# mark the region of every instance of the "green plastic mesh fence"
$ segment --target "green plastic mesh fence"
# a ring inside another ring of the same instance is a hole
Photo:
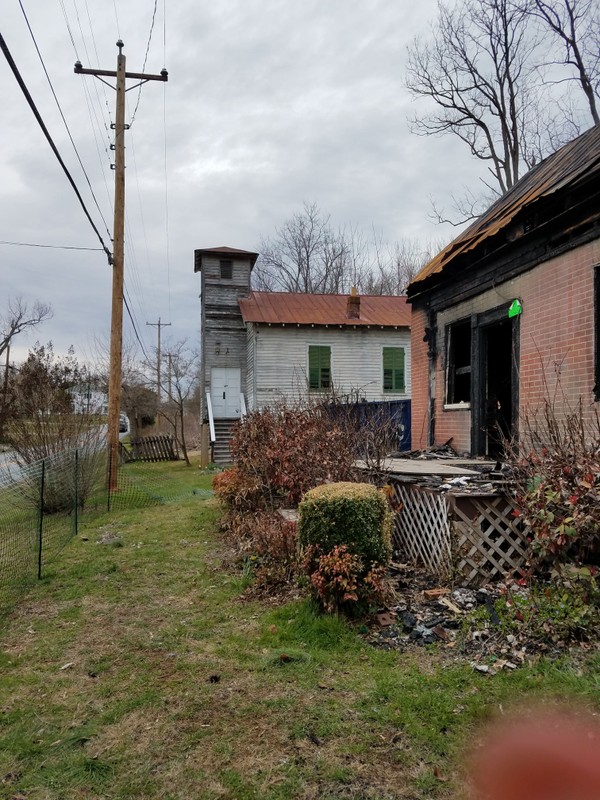
[[[109,473],[109,462],[106,449],[84,448],[62,452],[30,465],[20,465],[7,458],[0,468],[0,615],[5,614],[31,583],[42,576],[44,567],[56,558],[76,532],[79,522],[97,515],[156,504],[178,501],[183,497],[198,494],[204,497],[208,492],[201,490],[190,490],[182,496],[181,485],[169,475],[161,464],[135,462],[119,465],[116,481]]]

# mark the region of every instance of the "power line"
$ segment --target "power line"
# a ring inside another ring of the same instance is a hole
[[[88,220],[100,242],[110,264],[112,265],[113,257],[111,252],[105,244],[100,233],[93,220],[78,189],[53,140],[28,90],[4,39],[0,33],[0,48],[4,54],[7,61],[39,125],[73,189]]]
[[[85,0],[85,4],[89,27],[96,58],[96,65],[99,66],[100,61],[94,33],[94,27],[92,23],[91,17],[87,0]],[[102,84],[101,88],[103,92],[106,109],[108,114],[109,122],[112,126],[112,118],[105,84]],[[105,127],[107,131],[109,130],[105,122]],[[97,83],[96,85],[96,91],[97,89]]]
[[[120,31],[120,27],[118,13],[116,4],[116,0],[113,0],[114,11],[115,15],[115,19],[117,28],[117,32],[120,40],[121,36]]]
[[[166,250],[167,280],[168,304],[169,316],[171,316],[171,297],[170,274],[170,247],[169,214],[168,181],[167,144],[166,109],[166,93],[164,85],[163,87],[163,125],[164,147],[164,168],[165,190],[165,228]]]
[[[109,151],[111,140],[109,133],[109,127],[104,119],[100,122],[86,82],[83,82],[82,88],[100,167],[100,173],[103,179],[108,205],[112,212],[112,198],[108,186],[105,168],[106,164],[110,165],[112,160]],[[59,0],[62,10],[64,19],[77,61],[79,61],[79,55],[78,51],[63,0]],[[86,9],[92,37],[97,62],[98,54],[88,6],[86,1]],[[112,120],[105,87],[103,84],[104,100],[108,115],[108,120],[112,125]],[[102,126],[108,136],[108,141],[104,141],[103,150],[108,158],[104,163],[101,151],[101,143],[104,138]],[[96,98],[100,100],[96,86]],[[84,47],[87,53],[87,50],[84,39]]]
[[[154,5],[151,23],[150,30],[141,72],[144,73],[146,66],[148,56],[152,37],[154,28],[157,9],[158,0],[154,0]],[[136,104],[129,125],[132,126],[138,109],[141,97],[142,85],[140,83]]]
[[[71,30],[66,11],[64,4],[64,0],[59,0],[67,28],[68,32],[70,38],[76,55],[76,59],[79,60],[79,57],[73,34]]]
[[[124,304],[126,309],[133,328],[134,333],[137,340],[140,345],[146,361],[149,361],[149,357],[147,352],[142,341],[132,314],[130,308],[127,298],[126,299],[125,294],[123,298]]]
[[[90,251],[95,252],[103,252],[103,248],[97,248],[74,246],[65,246],[33,243],[29,243],[9,241],[5,241],[1,240],[0,244],[7,245],[31,247],[66,250]]]
[[[22,0],[19,0],[19,4],[35,47],[37,53],[49,85],[70,140],[88,185],[95,204],[99,212],[107,232],[110,238],[110,232],[106,221],[95,194],[90,180],[75,143],[54,88],[39,48],[23,5]]]

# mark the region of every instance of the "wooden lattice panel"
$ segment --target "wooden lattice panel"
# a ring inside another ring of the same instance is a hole
[[[436,575],[445,576],[449,573],[451,565],[451,556],[450,529],[446,499],[443,494],[418,486],[394,480],[392,484],[395,505],[398,510],[395,516],[394,535],[394,544],[414,561],[421,563]]]
[[[477,585],[502,578],[522,571],[526,561],[529,529],[524,526],[520,518],[514,517],[513,513],[515,506],[511,498],[505,495],[478,496],[474,495],[449,495],[449,512],[452,535],[452,547],[455,569],[463,585]]]

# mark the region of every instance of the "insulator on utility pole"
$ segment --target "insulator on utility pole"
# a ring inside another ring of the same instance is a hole
[[[115,153],[115,190],[113,244],[114,249],[113,266],[111,328],[108,404],[108,491],[115,491],[118,485],[118,462],[119,422],[121,398],[124,261],[125,158],[124,133],[130,126],[125,124],[125,96],[127,79],[138,79],[140,85],[148,81],[168,81],[168,74],[164,67],[159,75],[126,72],[126,56],[122,53],[123,43],[120,39],[116,43],[118,50],[117,71],[83,68],[80,61],[75,62],[74,70],[76,74],[91,75],[101,79],[108,77],[116,78],[116,103],[115,122],[112,126],[115,131],[114,149]]]

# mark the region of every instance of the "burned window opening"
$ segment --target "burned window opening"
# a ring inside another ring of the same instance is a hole
[[[446,380],[446,404],[450,405],[466,403],[470,403],[471,399],[471,324],[470,320],[453,323],[447,327],[447,357]]]

